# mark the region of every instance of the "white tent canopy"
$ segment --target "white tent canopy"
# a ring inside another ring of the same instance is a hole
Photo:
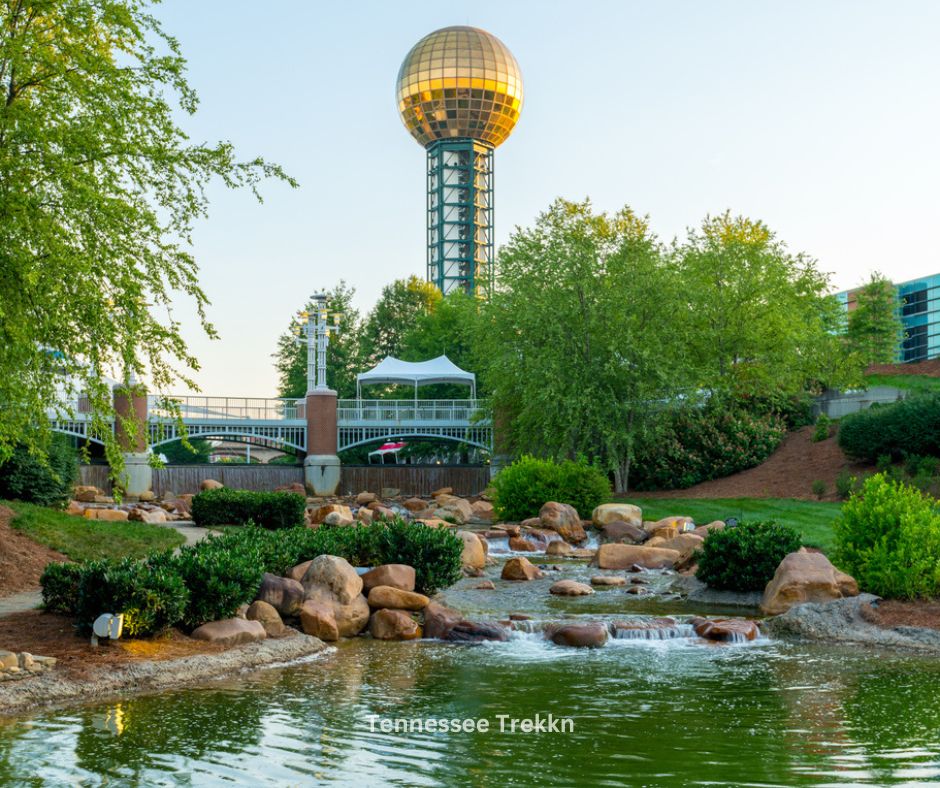
[[[357,391],[361,399],[361,385],[380,384],[412,384],[415,389],[415,398],[419,386],[444,383],[453,383],[471,386],[471,398],[475,399],[476,393],[475,382],[475,374],[460,369],[444,355],[430,360],[419,362],[408,362],[389,356],[368,371],[357,375]]]

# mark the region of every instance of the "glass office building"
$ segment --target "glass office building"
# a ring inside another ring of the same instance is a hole
[[[897,357],[898,362],[916,362],[940,357],[940,273],[896,284],[904,332],[904,336],[899,345]],[[850,313],[855,307],[857,289],[837,293],[836,296]]]

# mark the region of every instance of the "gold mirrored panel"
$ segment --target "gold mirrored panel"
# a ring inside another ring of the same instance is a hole
[[[473,138],[497,147],[507,138],[518,120],[523,102],[523,85],[519,65],[509,50],[498,38],[480,29],[462,26],[439,29],[421,39],[406,56],[399,71],[397,93],[400,114],[407,129],[421,145],[426,146],[437,140],[453,138]]]

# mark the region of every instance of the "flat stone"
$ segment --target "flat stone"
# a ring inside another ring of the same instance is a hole
[[[618,576],[611,576],[597,575],[590,578],[591,585],[606,586],[622,586],[626,584],[626,579]]]
[[[414,567],[402,564],[387,564],[376,567],[361,575],[363,583],[363,591],[367,593],[373,588],[379,586],[389,586],[406,591],[414,591],[416,579]]]
[[[599,568],[604,569],[626,569],[636,565],[645,568],[672,568],[679,560],[681,556],[678,551],[653,547],[630,545],[618,543],[609,543],[600,546],[596,555],[596,561]]]
[[[566,596],[578,596],[594,594],[596,592],[589,585],[572,580],[568,579],[558,581],[551,586],[549,590],[551,594]]]
[[[368,596],[368,605],[373,608],[386,608],[402,610],[420,610],[426,607],[430,601],[428,597],[412,591],[407,591],[389,586],[376,586],[371,589]]]
[[[598,622],[593,623],[564,625],[555,629],[551,634],[550,639],[557,645],[572,647],[598,648],[606,644],[608,637],[608,631],[607,626]]]
[[[192,638],[228,646],[232,646],[264,640],[267,636],[263,625],[258,621],[250,621],[238,618],[230,618],[204,624],[192,632]]]

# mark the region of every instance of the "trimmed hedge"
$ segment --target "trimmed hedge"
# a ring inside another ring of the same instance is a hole
[[[557,462],[525,455],[500,471],[493,481],[493,503],[496,514],[501,519],[515,521],[537,516],[542,506],[549,500],[571,505],[583,516],[589,516],[595,507],[606,500],[611,495],[611,486],[608,478],[601,470],[583,460]]]
[[[882,473],[868,478],[843,506],[841,516],[835,523],[836,548],[833,559],[836,564],[855,578],[862,590],[887,598],[933,598],[940,595],[940,513],[935,499],[906,484],[890,480]]]
[[[192,514],[194,522],[200,526],[231,525],[245,525],[251,522],[268,529],[282,529],[304,524],[306,497],[295,493],[279,492],[259,492],[231,489],[222,487],[197,494],[192,500]]]
[[[310,529],[305,527],[270,530],[251,525],[212,536],[173,555],[170,551],[159,552],[139,561],[127,559],[49,565],[42,576],[43,600],[49,610],[74,615],[80,628],[87,629],[102,612],[125,612],[129,635],[152,634],[175,624],[193,628],[208,621],[231,617],[240,605],[254,600],[264,572],[283,575],[293,566],[322,554],[337,555],[359,566],[393,563],[410,564],[416,571],[416,589],[429,596],[460,579],[463,542],[449,530],[395,520],[365,526]]]
[[[887,456],[896,461],[903,459],[908,455],[940,456],[940,394],[915,396],[892,404],[875,407],[846,416],[841,419],[838,437],[839,446],[854,459],[874,463],[882,456]]]
[[[799,535],[792,527],[771,521],[744,521],[735,526],[709,532],[698,554],[698,569],[695,576],[712,588],[735,591],[762,591],[773,577],[778,566],[785,556],[798,550],[802,544]]]
[[[24,446],[17,446],[8,460],[0,465],[0,498],[15,499],[44,506],[58,507],[64,505],[72,494],[72,487],[78,473],[77,455],[70,445],[67,437],[63,435],[54,435],[51,441],[45,457],[31,453]]]

